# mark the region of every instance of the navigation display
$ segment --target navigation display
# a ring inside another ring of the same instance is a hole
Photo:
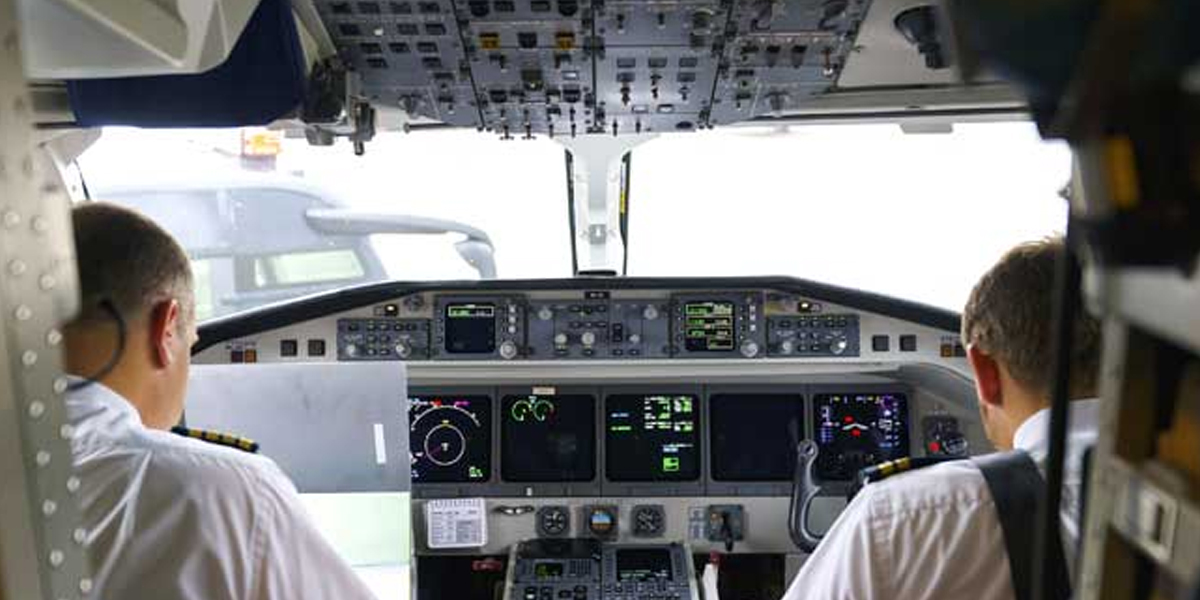
[[[724,393],[711,396],[709,402],[712,476],[715,481],[790,481],[794,474],[797,444],[805,438],[803,397],[798,394],[752,394]]]
[[[684,306],[684,335],[685,349],[690,352],[730,352],[736,347],[735,306],[733,302],[721,301],[704,301],[702,302],[687,302]]]
[[[595,399],[589,395],[530,395],[526,396],[507,396],[502,399],[501,456],[501,470],[503,479],[511,482],[553,482],[590,481],[595,478]]]
[[[616,574],[618,582],[648,582],[671,581],[673,569],[670,552],[666,549],[656,548],[650,549],[629,548],[616,550]]]
[[[415,483],[449,483],[486,482],[490,476],[491,446],[491,398],[486,396],[418,396],[409,398],[410,448],[411,476]]]
[[[697,397],[693,395],[613,395],[606,398],[606,474],[610,481],[693,481],[699,478],[699,416],[697,408]]]
[[[488,354],[495,351],[496,343],[496,332],[495,305],[491,303],[458,303],[445,305],[445,351],[454,354]]]
[[[862,468],[909,455],[909,434],[907,400],[905,394],[893,393],[876,394],[816,394],[813,399],[817,442],[820,451],[816,465],[816,473],[819,478],[829,480],[850,480]]]

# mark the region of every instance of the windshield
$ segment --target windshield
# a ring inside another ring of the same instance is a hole
[[[690,136],[665,136],[635,149],[630,226],[630,275],[728,276],[737,275],[788,275],[885,294],[961,312],[974,283],[1005,251],[1018,243],[1065,231],[1068,205],[1057,195],[1070,179],[1071,155],[1066,144],[1042,141],[1031,123],[958,124],[947,134],[905,134],[895,125],[849,125],[786,128],[752,127],[709,131]]]
[[[480,278],[478,243],[469,252],[460,245],[466,238],[488,246],[497,276],[505,279],[571,277],[571,244],[563,147],[549,139],[502,141],[494,135],[460,130],[380,133],[359,158],[343,142],[326,148],[261,130],[145,130],[110,127],[78,161],[91,197],[132,205],[163,224],[191,254],[197,281],[198,316],[203,320],[312,293],[381,280],[448,280]],[[960,125],[947,134],[905,134],[896,125],[848,125],[813,127],[742,127],[663,136],[633,150],[629,237],[629,276],[679,276],[789,275],[896,296],[960,311],[973,282],[1008,246],[1064,229],[1067,206],[1056,195],[1069,178],[1070,156],[1064,145],[1042,142],[1028,122]],[[444,235],[412,235],[412,224],[432,219],[446,228]]]

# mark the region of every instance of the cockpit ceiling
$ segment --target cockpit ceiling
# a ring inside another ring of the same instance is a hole
[[[430,0],[296,0],[292,5],[308,67],[333,56],[353,72],[360,86],[353,89],[377,107],[381,129],[422,124],[474,128],[504,136],[663,133],[775,119],[856,118],[990,117],[1023,113],[1024,101],[1012,88],[991,78],[964,85],[952,63],[946,32],[934,29],[921,50],[897,28],[897,16],[929,3],[916,0]],[[33,103],[42,125],[73,122],[62,88],[52,81],[42,81]],[[948,65],[932,69],[927,61],[931,47]]]
[[[929,1],[917,0],[873,0],[871,9],[864,18],[854,49],[847,58],[847,62],[838,79],[837,86],[841,89],[929,86],[936,87],[954,86],[960,83],[958,72],[953,68],[932,69],[927,67],[924,59],[915,46],[906,40],[895,27],[895,17],[908,9],[930,5]]]
[[[709,0],[642,2],[615,0],[448,0],[378,1],[316,0],[318,11],[340,54],[361,73],[364,93],[377,105],[401,107],[413,116],[510,135],[607,133],[611,134],[686,131],[803,111],[809,104],[847,88],[955,85],[957,77],[952,68],[929,69],[915,46],[904,39],[893,23],[896,14],[917,4],[914,0]]]

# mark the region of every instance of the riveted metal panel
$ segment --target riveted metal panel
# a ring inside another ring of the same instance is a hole
[[[84,546],[85,537],[75,493],[81,485],[73,470],[69,441],[73,431],[66,424],[63,396],[66,387],[60,354],[62,336],[59,327],[77,308],[77,281],[70,223],[70,202],[55,169],[34,146],[31,103],[22,69],[15,6],[11,0],[0,0],[0,483],[0,596],[11,599],[44,598],[60,599],[81,598],[91,591]]]

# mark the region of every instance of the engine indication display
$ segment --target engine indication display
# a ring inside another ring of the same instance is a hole
[[[445,349],[449,354],[489,354],[496,350],[496,306],[491,303],[458,303],[445,305]]]
[[[420,396],[409,398],[410,444],[410,462],[413,482],[422,483],[446,483],[485,482],[490,478],[491,442],[491,399],[486,396]]]
[[[505,396],[502,401],[501,455],[503,479],[510,482],[576,482],[593,480],[595,476],[595,399],[588,395],[530,395],[526,396]]]
[[[690,352],[728,352],[734,350],[736,345],[736,326],[735,303],[726,301],[699,301],[684,303],[684,348]]]
[[[909,427],[906,395],[898,393],[851,394],[816,394],[813,400],[817,442],[820,452],[816,465],[817,477],[827,480],[850,480],[859,469],[885,461],[907,456],[909,452]]]
[[[699,417],[695,395],[613,395],[606,398],[606,473],[610,481],[648,482],[653,481],[693,481],[699,477]]]

